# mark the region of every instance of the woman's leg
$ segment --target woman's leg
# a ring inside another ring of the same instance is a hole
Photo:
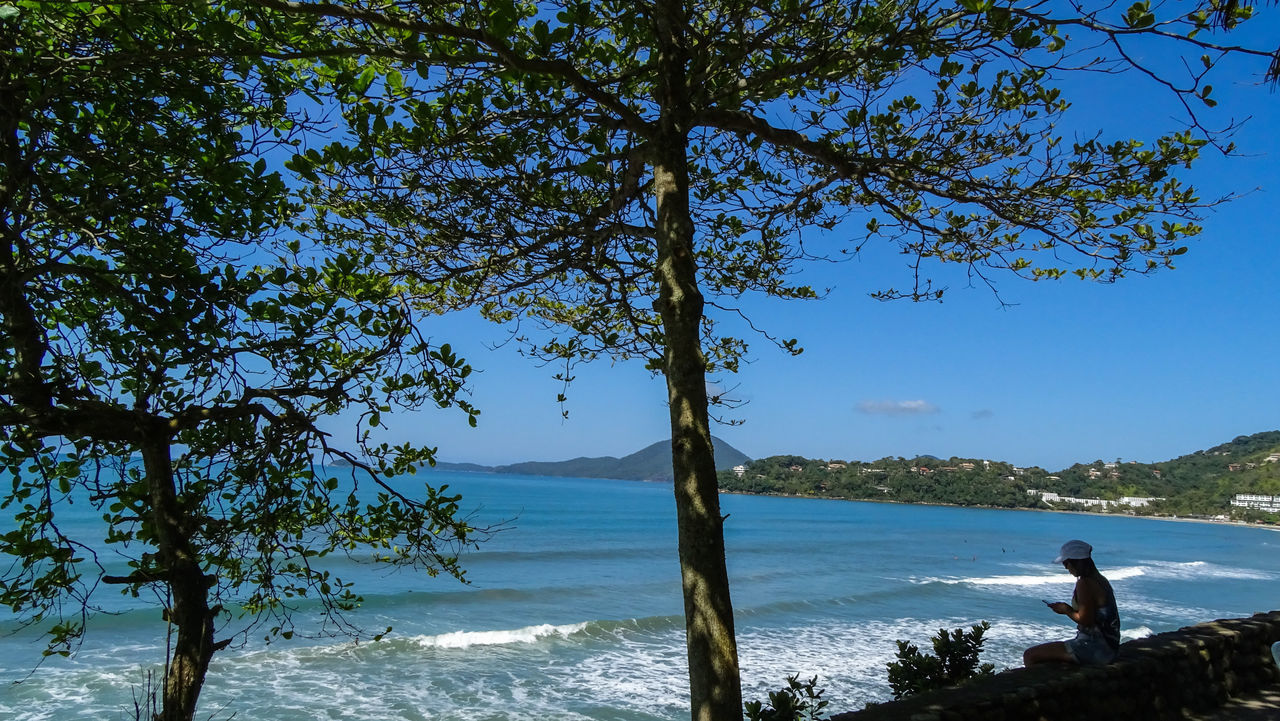
[[[1075,659],[1068,650],[1064,642],[1050,642],[1029,648],[1023,653],[1024,666],[1030,666],[1045,663],[1076,663]]]

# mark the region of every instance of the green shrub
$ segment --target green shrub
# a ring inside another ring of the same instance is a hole
[[[994,665],[990,663],[979,664],[979,656],[984,641],[983,635],[991,626],[985,621],[966,632],[961,628],[949,632],[942,628],[931,640],[936,655],[922,654],[915,645],[903,640],[898,641],[897,661],[888,664],[888,678],[895,700],[939,688],[955,685],[969,678],[994,675]]]
[[[819,713],[828,705],[828,701],[820,699],[824,690],[816,688],[817,676],[801,683],[797,674],[787,678],[787,686],[769,694],[769,705],[765,706],[761,701],[753,701],[745,703],[745,716],[748,721],[820,721]]]

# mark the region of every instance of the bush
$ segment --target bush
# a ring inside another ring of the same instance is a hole
[[[787,679],[788,686],[769,694],[769,705],[765,706],[759,701],[748,702],[744,705],[746,718],[750,721],[820,721],[819,713],[828,705],[828,701],[820,699],[824,691],[816,688],[817,676],[802,683],[795,674]]]
[[[984,641],[983,635],[991,626],[985,621],[966,632],[961,628],[949,632],[942,628],[931,640],[936,655],[922,654],[916,646],[906,641],[898,640],[897,661],[888,664],[888,680],[896,700],[920,693],[957,684],[967,679],[994,674],[994,665],[990,663],[979,664],[979,656]]]

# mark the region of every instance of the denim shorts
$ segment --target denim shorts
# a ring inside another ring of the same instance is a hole
[[[1081,665],[1104,665],[1113,661],[1118,654],[1118,650],[1111,647],[1102,636],[1083,633],[1078,633],[1075,638],[1065,641],[1065,645],[1069,654]]]

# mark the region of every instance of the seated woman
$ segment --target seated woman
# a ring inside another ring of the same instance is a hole
[[[1109,664],[1117,655],[1120,643],[1120,621],[1112,586],[1098,570],[1091,557],[1092,547],[1083,541],[1071,540],[1064,544],[1055,562],[1060,563],[1077,579],[1071,605],[1061,602],[1045,603],[1057,613],[1067,616],[1077,623],[1077,633],[1074,639],[1037,645],[1024,651],[1024,665],[1028,666],[1049,662],[1061,662],[1091,665]]]

